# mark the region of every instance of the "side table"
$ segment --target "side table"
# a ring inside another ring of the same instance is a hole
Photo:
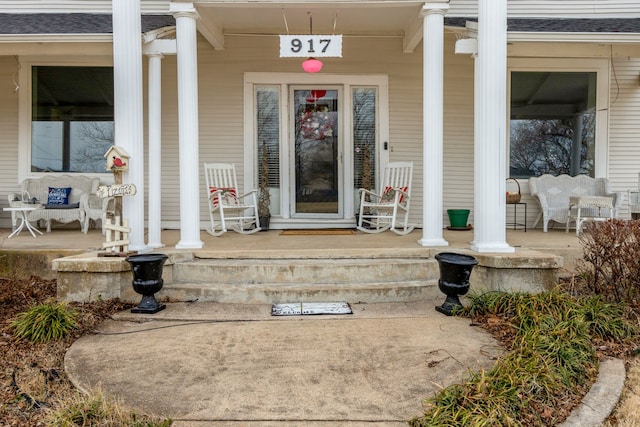
[[[588,220],[594,220],[592,221],[613,219],[613,197],[595,196],[575,196],[569,198],[569,212],[565,232],[568,232],[571,220],[575,221],[576,235],[578,235],[584,222]],[[608,209],[609,216],[602,216],[602,209]],[[588,209],[592,211],[596,210],[596,214],[583,212],[584,209]],[[575,209],[575,214],[571,211]]]
[[[518,227],[523,227],[525,233],[527,230],[527,203],[525,202],[519,202],[517,203],[507,203],[507,207],[508,206],[510,205],[514,207],[513,210],[513,222],[507,223],[506,224],[507,227],[511,225],[515,231]],[[517,220],[517,211],[518,205],[524,205],[524,220],[522,223],[518,223]]]
[[[4,211],[12,212],[16,212],[20,222],[18,226],[8,237],[9,238],[19,234],[23,228],[27,228],[33,237],[37,237],[35,233],[44,234],[39,230],[32,226],[28,219],[29,212],[37,210],[42,208],[41,205],[31,204],[25,204],[21,203],[14,206],[3,208]]]

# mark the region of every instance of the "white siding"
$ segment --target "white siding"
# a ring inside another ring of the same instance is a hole
[[[17,163],[18,153],[18,96],[13,81],[18,79],[18,66],[16,60],[12,57],[0,57],[0,102],[0,145],[2,152],[2,156],[0,156],[0,205],[4,207],[8,205],[7,198],[8,193],[13,192],[19,189],[18,178],[18,167]],[[10,216],[8,212],[0,212],[0,227],[6,228],[10,228]]]
[[[640,2],[636,0],[508,0],[508,16],[512,18],[521,17],[553,17],[558,18],[562,17],[585,18],[612,18],[616,17],[627,18],[640,17]],[[470,16],[477,15],[477,8],[478,0],[451,0],[447,16]]]
[[[474,86],[474,61],[470,55],[453,55],[455,39],[448,37],[445,48],[446,56],[445,60],[444,113],[444,169],[443,173],[444,191],[443,209],[444,225],[449,225],[446,209],[471,209],[470,223],[473,223],[474,205]]]
[[[229,36],[225,38],[226,47],[224,51],[214,51],[204,42],[200,42],[199,59],[200,109],[200,163],[215,161],[234,162],[238,168],[238,179],[243,180],[243,72],[301,72],[299,59],[293,58],[283,59],[277,58],[278,46],[278,37],[237,37]],[[325,58],[324,74],[349,74],[356,73],[389,74],[390,108],[390,144],[393,150],[389,153],[391,161],[414,160],[413,221],[420,222],[422,199],[422,59],[420,53],[403,54],[400,38],[352,38],[344,42],[343,58]],[[369,55],[372,39],[376,44],[376,55],[374,62]],[[206,220],[204,192],[201,201],[202,220]]]
[[[200,119],[200,163],[215,161],[236,163],[240,181],[243,175],[242,85],[244,72],[300,72],[300,61],[296,59],[277,59],[277,37],[227,37],[225,51],[214,51],[202,40],[199,49]],[[372,62],[369,53],[372,39],[354,38],[345,40],[343,58],[326,58],[323,73],[347,74],[356,73],[387,74],[389,78],[390,106],[390,161],[414,160],[415,164],[412,209],[412,221],[421,223],[422,190],[422,50],[418,48],[414,54],[402,54],[400,39],[376,39],[376,59]],[[473,208],[473,60],[468,56],[453,55],[454,36],[447,36],[445,71],[447,81],[445,87],[444,208]],[[177,215],[178,202],[177,163],[166,164],[167,155],[163,150],[163,169],[170,178],[163,185],[163,212],[164,219]],[[170,142],[165,130],[168,126],[166,113],[175,118],[175,113],[163,109],[163,147],[178,144],[175,140]],[[204,192],[202,192],[202,220],[206,220]]]
[[[640,172],[640,80],[638,72],[640,68],[640,58],[629,58],[614,59],[610,89],[611,97],[610,108],[609,171],[609,177],[615,191],[638,190],[638,172]],[[626,200],[622,214],[623,219],[628,215],[628,206]]]
[[[112,4],[111,0],[68,0],[64,1],[56,0],[2,0],[0,7],[0,12],[5,13],[65,13],[110,13],[112,9]],[[141,11],[144,13],[158,13],[167,12],[169,8],[169,0],[141,0]]]

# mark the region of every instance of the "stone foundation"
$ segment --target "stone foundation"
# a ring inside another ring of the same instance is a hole
[[[79,301],[84,302],[115,298],[134,303],[139,302],[140,296],[133,291],[132,284],[133,277],[129,263],[122,257],[98,257],[96,252],[54,259],[51,265],[58,282],[58,299],[68,301]],[[478,259],[478,265],[474,267],[470,280],[472,292],[484,290],[518,292],[539,292],[551,289],[557,284],[559,273],[563,265],[563,257],[535,251],[521,251],[509,254],[480,254],[467,250],[451,250],[451,252],[462,253],[473,256]],[[175,299],[181,295],[177,289],[172,294],[171,287],[173,280],[173,266],[183,261],[190,261],[195,258],[194,253],[183,251],[170,251],[161,251],[169,256],[163,270],[164,287],[160,294]],[[420,254],[425,263],[437,263],[433,257],[436,253],[446,251],[431,249],[427,249]],[[325,258],[323,263],[327,264],[327,275],[331,274],[331,263]],[[337,287],[348,287],[348,283],[338,283]],[[420,280],[437,281],[437,273],[433,278]],[[210,257],[222,257],[219,252]],[[202,253],[198,253],[197,257],[207,257]],[[204,283],[200,287],[206,288],[208,284]],[[372,268],[375,268],[375,262],[371,262]],[[258,283],[250,286],[260,286]],[[376,258],[369,254],[369,258]],[[227,258],[231,264],[232,259]]]

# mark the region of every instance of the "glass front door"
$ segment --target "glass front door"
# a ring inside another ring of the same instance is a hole
[[[339,118],[340,93],[337,89],[323,88],[293,88],[291,92],[293,111],[293,137],[291,185],[291,213],[292,217],[305,218],[341,218],[343,214],[341,189],[342,185],[341,144]]]

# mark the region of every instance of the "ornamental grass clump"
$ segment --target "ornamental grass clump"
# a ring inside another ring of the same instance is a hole
[[[17,338],[26,340],[36,343],[44,343],[63,338],[72,330],[78,326],[78,312],[64,303],[60,303],[53,301],[49,301],[34,306],[27,311],[17,314],[11,324],[14,334]]]
[[[597,374],[598,361],[595,348],[598,342],[623,342],[638,333],[637,327],[625,319],[624,310],[618,305],[608,303],[598,296],[576,298],[559,291],[537,294],[493,292],[470,296],[471,303],[462,314],[479,319],[491,318],[505,329],[507,352],[490,370],[471,374],[471,378],[464,383],[449,386],[433,397],[426,400],[426,410],[423,416],[415,418],[408,423],[413,426],[448,426],[457,425],[480,426],[549,426],[562,421],[563,405],[579,398]]]
[[[52,409],[49,415],[48,425],[52,427],[73,427],[96,426],[156,427],[169,427],[172,423],[171,418],[163,419],[137,414],[124,408],[121,402],[117,400],[108,399],[101,390],[91,390],[87,395],[78,393],[69,400],[65,400],[59,408]]]

